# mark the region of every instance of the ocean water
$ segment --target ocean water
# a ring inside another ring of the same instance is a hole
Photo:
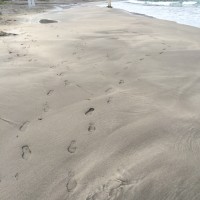
[[[182,2],[182,4],[178,1],[170,1],[172,2],[167,1],[151,2],[147,1],[129,0],[124,0],[126,1],[122,1],[112,2],[112,7],[122,9],[130,12],[142,14],[165,20],[174,21],[178,23],[192,26],[200,28],[200,0],[198,4],[197,1],[187,1]],[[101,4],[98,6],[106,6],[106,4]]]

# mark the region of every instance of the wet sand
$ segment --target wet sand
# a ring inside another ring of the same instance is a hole
[[[114,200],[200,200],[200,161],[199,157],[200,149],[200,92],[200,36],[200,29],[137,15],[133,15],[119,10],[90,6],[72,8],[62,12],[38,14],[32,14],[17,18],[23,22],[11,26],[7,25],[1,25],[1,30],[6,32],[19,34],[4,37],[0,37],[0,195],[1,200]],[[38,22],[42,19],[54,20],[59,23],[42,24]]]

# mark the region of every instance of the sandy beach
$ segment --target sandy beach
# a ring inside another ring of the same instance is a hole
[[[0,200],[7,200],[185,200],[200,200],[200,194],[200,91],[200,29],[175,23],[129,13],[116,9],[100,8],[93,5],[78,6],[59,12],[49,11],[45,13],[22,15],[17,16],[17,24],[0,24],[0,31],[18,34],[0,37]],[[43,24],[38,22],[42,19],[54,20],[58,23]]]

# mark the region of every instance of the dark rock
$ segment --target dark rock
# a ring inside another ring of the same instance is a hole
[[[43,24],[52,23],[57,23],[57,21],[53,20],[43,19],[42,18],[39,22]]]

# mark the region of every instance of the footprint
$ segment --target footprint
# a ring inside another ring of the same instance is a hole
[[[49,106],[47,102],[44,104],[43,110],[44,112],[48,112],[49,110]]]
[[[70,192],[74,191],[77,185],[77,182],[75,178],[74,177],[74,173],[70,172],[67,179],[66,187],[68,192]]]
[[[28,126],[30,122],[28,121],[24,121],[26,122],[23,122],[19,128],[20,131],[25,131]]]
[[[22,145],[22,158],[26,160],[28,160],[31,154],[31,151],[28,145],[24,145],[23,147]]]
[[[65,73],[66,72],[62,72],[57,74],[59,76],[63,76]]]
[[[92,108],[90,108],[85,112],[85,115],[93,114],[91,113],[96,109]]]
[[[163,54],[165,52],[161,52],[158,54]]]
[[[140,58],[140,61],[144,60],[144,58]]]
[[[16,54],[17,57],[21,57],[26,56],[26,54]]]
[[[61,60],[61,64],[67,63],[68,61],[67,60],[63,60],[62,62]]]
[[[112,98],[112,97],[109,97],[107,100],[108,105],[110,102],[111,104]]]
[[[95,123],[90,123],[88,128],[88,132],[92,133],[93,132],[97,129],[96,128],[94,124]]]
[[[110,92],[114,89],[111,87],[105,90],[106,94],[108,92]]]
[[[124,80],[120,80],[119,83],[120,84],[124,84]]]
[[[68,152],[71,153],[75,153],[77,149],[76,142],[76,140],[72,140],[69,146],[68,147]]]
[[[49,90],[47,93],[48,96],[52,94],[54,91],[55,90]]]
[[[18,180],[19,176],[19,173],[16,173],[15,175],[15,179]]]
[[[104,199],[115,200],[124,199],[123,197],[124,189],[128,184],[117,179],[115,180],[110,180],[106,183],[102,185],[99,189],[95,191],[86,198],[86,200],[106,200]]]
[[[70,85],[70,83],[67,79],[66,81],[65,79],[64,84],[66,86]]]

